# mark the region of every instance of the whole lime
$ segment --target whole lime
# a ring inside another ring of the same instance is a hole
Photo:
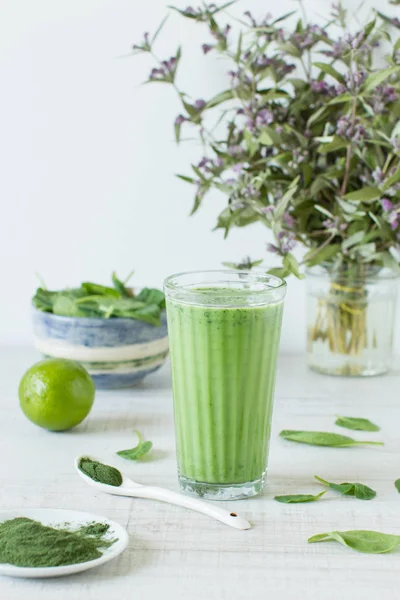
[[[35,424],[43,428],[53,431],[61,431],[69,429],[80,423],[89,413],[93,404],[95,395],[95,385],[89,373],[79,364],[70,360],[54,358],[41,361],[33,365],[22,377],[19,387],[19,398],[21,408],[27,418]]]

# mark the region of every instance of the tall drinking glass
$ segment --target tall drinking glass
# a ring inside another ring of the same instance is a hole
[[[177,458],[180,487],[184,492],[215,500],[238,499],[255,495],[262,490],[266,477],[276,367],[286,283],[279,278],[253,272],[233,271],[207,271],[178,274],[168,277],[163,284],[166,296],[173,390]]]

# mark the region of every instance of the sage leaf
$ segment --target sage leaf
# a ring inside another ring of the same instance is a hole
[[[398,492],[400,493],[400,479],[397,479],[394,483],[395,486]]]
[[[322,497],[326,492],[324,491],[316,495],[303,494],[287,495],[275,496],[274,499],[279,502],[288,504],[292,503],[296,503],[309,502],[315,501]]]
[[[352,430],[364,431],[375,432],[380,430],[380,427],[373,423],[367,419],[363,418],[357,418],[342,416],[337,416],[337,420],[335,422],[336,425],[340,427]]]
[[[143,438],[139,431],[135,430],[135,432],[139,439],[138,445],[133,448],[125,450],[115,452],[121,457],[128,460],[137,460],[141,458],[148,453],[151,449],[153,445],[151,441],[143,441]]]
[[[358,445],[383,445],[383,442],[367,441],[359,441],[355,440],[351,437],[329,432],[304,431],[290,430],[282,430],[279,435],[283,438],[290,441],[312,445],[332,447],[348,447]]]
[[[373,531],[363,530],[352,530],[343,532],[335,531],[312,536],[307,540],[310,543],[329,541],[336,541],[352,549],[362,553],[373,554],[387,553],[396,548],[400,543],[400,536]]]
[[[363,484],[357,483],[349,483],[347,482],[339,484],[329,482],[317,476],[314,476],[316,480],[323,484],[328,486],[331,489],[338,492],[343,495],[355,496],[357,498],[363,500],[368,500],[372,499],[376,497],[376,492],[371,488]]]

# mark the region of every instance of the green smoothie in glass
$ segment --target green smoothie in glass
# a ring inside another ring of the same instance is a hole
[[[177,456],[180,484],[183,491],[212,499],[231,499],[249,497],[261,491],[265,482],[272,412],[276,365],[286,284],[278,278],[250,272],[222,271],[211,271],[178,275],[168,278],[165,284],[173,389]]]

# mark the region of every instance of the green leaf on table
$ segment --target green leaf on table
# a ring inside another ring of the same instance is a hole
[[[397,479],[394,483],[395,486],[398,492],[400,493],[400,479]]]
[[[324,491],[316,495],[304,494],[287,495],[275,496],[274,499],[279,502],[288,504],[293,503],[299,503],[316,501],[323,496],[326,492]]]
[[[328,486],[331,489],[338,492],[343,495],[355,496],[357,498],[363,500],[368,500],[372,499],[376,497],[376,493],[374,490],[363,484],[357,483],[344,483],[338,484],[327,481],[317,476],[314,476],[316,480],[323,484]]]
[[[375,432],[380,430],[380,427],[373,423],[369,420],[364,418],[359,418],[342,416],[338,416],[334,424],[340,427],[352,430],[363,431]]]
[[[389,552],[396,548],[400,543],[400,536],[365,530],[351,530],[342,532],[336,531],[313,535],[308,540],[309,543],[315,543],[329,541],[336,541],[352,549],[362,553],[371,554],[377,554]]]
[[[143,438],[139,431],[135,430],[136,435],[138,436],[139,440],[138,444],[133,448],[125,450],[118,451],[117,454],[121,457],[128,460],[137,460],[141,458],[145,455],[151,450],[152,446],[152,441],[143,441]]]
[[[358,445],[383,445],[383,442],[367,441],[359,441],[347,436],[329,432],[308,431],[288,430],[282,430],[279,435],[286,440],[301,443],[318,446],[337,447],[348,447]]]

